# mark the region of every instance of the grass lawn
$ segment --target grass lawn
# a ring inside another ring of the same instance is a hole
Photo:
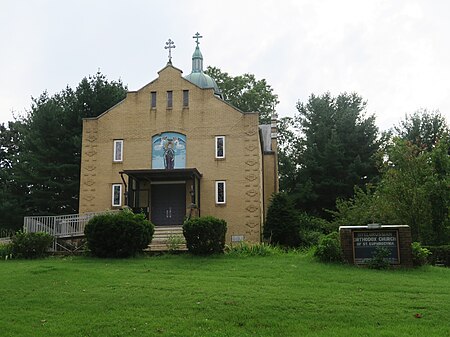
[[[208,258],[192,257],[188,255],[149,257],[124,260],[104,260],[81,257],[23,261],[15,260],[0,262],[0,336],[327,336],[421,336],[450,336],[450,269],[430,267],[413,270],[379,271],[346,266],[319,264],[306,255],[292,253],[279,256],[261,257],[240,257],[224,256]]]

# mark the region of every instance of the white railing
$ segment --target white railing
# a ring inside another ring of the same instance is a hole
[[[111,212],[117,212],[115,211],[108,211],[106,212],[102,212],[66,215],[54,216],[34,216],[24,217],[24,232],[45,232],[57,238],[83,236],[84,234],[84,229],[89,220],[96,215]]]
[[[0,229],[0,243],[8,242],[10,241],[10,237],[14,234],[14,230],[10,229]]]

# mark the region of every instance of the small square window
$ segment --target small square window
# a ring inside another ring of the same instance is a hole
[[[225,158],[225,136],[216,136],[215,139],[215,158],[221,159]]]
[[[151,108],[154,109],[156,108],[156,92],[151,92]]]
[[[116,162],[122,162],[123,160],[123,140],[114,140],[113,157],[113,161]]]
[[[120,184],[113,184],[112,187],[112,206],[115,207],[120,207],[122,204],[122,185]]]
[[[226,182],[224,181],[216,181],[215,184],[216,184],[215,193],[215,198],[216,204],[225,204],[226,202]]]
[[[167,108],[172,108],[173,106],[173,91],[167,91]]]
[[[189,105],[189,90],[183,90],[183,107],[188,107]]]

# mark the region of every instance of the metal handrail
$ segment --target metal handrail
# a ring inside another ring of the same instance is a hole
[[[24,217],[24,225],[23,230],[28,233],[35,232],[45,232],[57,238],[65,237],[82,236],[84,235],[84,229],[89,220],[96,215],[113,212],[118,212],[114,210],[115,211],[93,212],[81,214],[76,214],[52,216],[30,216]]]

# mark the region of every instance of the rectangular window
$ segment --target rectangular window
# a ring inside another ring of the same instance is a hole
[[[122,185],[120,184],[113,184],[112,187],[112,206],[117,207],[122,205]]]
[[[116,162],[122,162],[123,160],[123,140],[114,140],[114,152],[113,161]]]
[[[215,184],[216,184],[215,193],[215,198],[216,204],[225,204],[226,202],[226,182],[224,181],[216,181]]]
[[[225,158],[225,136],[216,136],[215,139],[215,158],[219,158],[221,159]]]
[[[183,90],[183,107],[188,107],[189,105],[189,90]]]
[[[167,91],[167,108],[172,108],[173,106],[173,91]]]
[[[151,92],[151,108],[154,109],[156,108],[156,92]]]

